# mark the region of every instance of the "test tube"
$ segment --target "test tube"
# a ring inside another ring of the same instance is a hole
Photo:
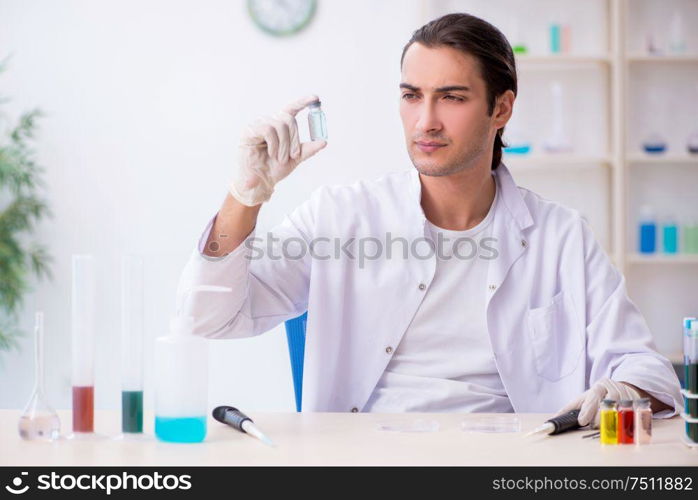
[[[690,365],[689,360],[690,340],[691,334],[691,323],[697,319],[694,317],[683,317],[683,351],[684,369],[684,373],[683,388],[688,390],[689,366]],[[686,407],[688,411],[688,407],[686,406]]]
[[[693,419],[698,418],[698,320],[691,320],[689,334],[684,348],[688,350],[686,358],[687,368],[686,373],[687,377],[686,386],[686,390],[687,394],[685,398],[687,416]],[[686,421],[686,431],[687,435],[694,443],[698,443],[698,424],[694,421]]]
[[[688,364],[688,377],[686,381],[686,390],[691,393],[698,394],[698,321],[692,319],[690,333],[687,340],[686,345],[688,352],[687,360]],[[690,416],[698,419],[698,414]]]
[[[623,400],[619,402],[618,409],[617,439],[619,444],[632,444],[634,441],[634,421],[633,400]]]
[[[617,444],[617,433],[618,417],[616,401],[607,399],[602,401],[600,409],[600,442],[603,444]]]
[[[95,286],[94,279],[94,258],[90,255],[72,255],[72,305],[71,309],[72,343],[72,394],[73,416],[73,434],[94,432],[94,336],[95,332],[94,311]]]
[[[143,336],[144,326],[143,273],[143,258],[136,255],[127,255],[122,258],[122,291],[121,343],[122,369],[122,434],[135,434],[143,432]]]
[[[634,441],[636,445],[640,445],[649,444],[651,440],[652,428],[652,413],[649,398],[642,398],[635,401],[634,413]]]

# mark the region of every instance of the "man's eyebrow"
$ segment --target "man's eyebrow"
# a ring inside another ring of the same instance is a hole
[[[436,88],[435,91],[437,93],[443,93],[453,91],[462,91],[467,92],[471,91],[471,88],[467,86],[455,85],[447,86]],[[411,90],[416,92],[421,90],[420,88],[410,84],[406,83],[400,83],[399,87],[405,89]]]

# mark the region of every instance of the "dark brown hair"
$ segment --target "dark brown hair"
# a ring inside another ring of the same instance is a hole
[[[510,45],[506,38],[495,26],[477,17],[463,13],[446,14],[432,21],[415,31],[403,50],[400,62],[401,68],[407,49],[415,42],[430,48],[445,46],[452,47],[475,57],[478,62],[481,75],[485,82],[487,90],[488,114],[492,115],[497,97],[511,89],[517,95],[517,77],[514,55]],[[496,169],[501,160],[504,144],[502,138],[503,128],[499,128],[495,137],[493,148],[492,169]]]

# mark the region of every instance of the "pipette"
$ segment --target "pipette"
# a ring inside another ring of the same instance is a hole
[[[548,420],[543,424],[526,434],[525,437],[526,437],[536,434],[544,433],[550,435],[558,434],[570,430],[579,428],[578,417],[580,410],[576,409]]]
[[[274,443],[255,426],[252,420],[238,409],[230,406],[218,406],[213,410],[212,415],[217,421],[231,426],[240,431],[251,435],[269,446],[274,447]]]

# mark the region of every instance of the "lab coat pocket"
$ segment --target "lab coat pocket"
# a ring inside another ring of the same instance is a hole
[[[537,373],[542,377],[550,381],[557,381],[573,372],[579,362],[584,345],[583,336],[579,329],[574,305],[569,297],[562,291],[553,297],[552,302],[545,306],[528,310],[528,330],[535,360]]]

